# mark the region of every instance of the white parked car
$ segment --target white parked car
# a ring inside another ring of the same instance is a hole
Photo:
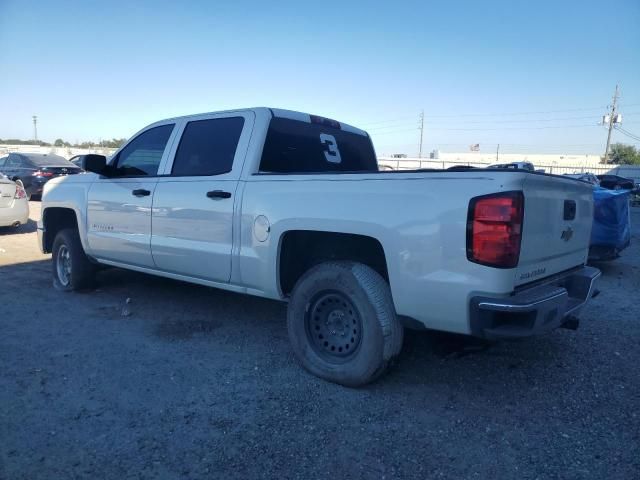
[[[461,171],[379,171],[371,139],[365,131],[322,117],[278,109],[257,108],[172,118],[155,123],[135,134],[108,162],[104,156],[86,155],[83,168],[92,173],[53,179],[45,185],[38,231],[41,250],[52,253],[54,285],[63,292],[90,287],[98,263],[288,302],[288,329],[292,347],[303,366],[320,377],[353,387],[377,378],[401,351],[404,328],[429,328],[493,339],[520,338],[549,331],[560,326],[577,327],[576,315],[592,295],[599,270],[586,266],[593,211],[592,188],[585,182],[518,169],[473,169]]]
[[[26,193],[24,189],[4,175],[0,173],[0,227],[12,226],[16,227],[27,223],[29,218],[29,206]]]

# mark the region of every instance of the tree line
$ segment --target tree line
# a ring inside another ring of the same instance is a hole
[[[640,150],[633,146],[620,143],[615,143],[617,144],[612,145],[611,150],[609,155],[610,163],[626,165],[640,165]]]
[[[102,140],[98,142],[87,141],[78,143],[71,143],[59,138],[52,143],[36,140],[6,139],[0,139],[0,144],[25,145],[30,145],[48,147],[64,147],[87,148],[118,148],[126,142],[127,138],[114,138],[110,140]]]

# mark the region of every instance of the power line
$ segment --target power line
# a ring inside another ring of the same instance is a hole
[[[412,119],[415,117],[411,116],[413,117],[403,117],[394,119],[382,120],[381,121],[362,123],[358,125],[364,126],[371,125],[375,125],[394,122],[408,120],[408,119]]]
[[[532,127],[528,126],[518,127],[510,127],[488,128],[450,128],[430,127],[431,130],[458,131],[489,131],[493,130],[497,131],[506,130],[531,130],[554,129],[574,128],[595,127],[601,127],[597,124],[583,124],[581,125],[560,125],[550,126]]]
[[[525,115],[538,114],[557,113],[561,113],[583,111],[600,111],[608,106],[598,106],[600,107],[556,110],[538,111],[521,112],[501,113],[472,113],[452,114],[448,114],[444,115],[440,114],[428,115],[433,118],[435,117],[439,118],[450,117],[475,116],[508,116]]]
[[[414,128],[400,130],[381,132],[375,132],[374,131],[373,136],[385,135],[388,134],[399,133],[408,132],[410,131],[415,132],[416,130],[415,126]]]
[[[448,114],[429,114],[429,118],[452,118],[472,116],[508,116],[529,115],[540,114],[561,113],[585,111],[600,111],[604,108],[608,108],[605,104],[604,106],[584,108],[540,111],[516,112],[490,113],[470,113]],[[410,116],[396,118],[364,123],[360,123],[359,125],[366,127],[366,126],[397,122],[415,118]],[[628,106],[640,105],[640,104],[629,104]]]
[[[586,144],[549,144],[545,143],[544,145],[538,144],[522,144],[502,143],[501,141],[502,146],[530,147],[550,148],[565,147],[600,147],[602,143]],[[442,143],[438,142],[438,145],[453,146],[468,146],[468,142],[456,143]],[[481,145],[496,145],[495,141],[476,141]]]
[[[553,118],[537,119],[515,120],[493,120],[475,121],[471,121],[457,122],[460,123],[470,124],[487,123],[518,123],[541,122],[548,122],[570,120],[578,120],[591,119],[595,117],[594,115],[587,115],[589,116],[567,117]]]
[[[560,125],[536,127],[510,127],[488,128],[457,128],[435,127],[430,127],[430,130],[447,131],[493,131],[516,130],[532,130],[555,129],[575,128],[596,127],[602,126],[598,124],[583,124],[581,125]],[[378,132],[374,131],[370,132],[373,137],[390,134],[407,132],[416,130],[415,126],[414,128],[410,128],[397,130]]]
[[[640,136],[634,134],[626,130],[619,126],[615,126],[615,129],[624,135],[625,135],[628,137],[634,139],[632,140],[640,141]]]
[[[424,123],[428,125],[440,125],[448,123],[463,124],[484,124],[488,123],[495,124],[525,123],[548,122],[574,120],[595,119],[595,115],[589,115],[587,116],[579,116],[552,118],[534,119],[512,120],[484,120],[462,121],[455,121],[446,122],[425,120]],[[411,123],[402,123],[400,124],[390,125],[368,128],[364,127],[369,131],[382,130],[398,128],[409,126]],[[630,112],[625,114],[626,117],[638,115],[640,114],[640,112]]]

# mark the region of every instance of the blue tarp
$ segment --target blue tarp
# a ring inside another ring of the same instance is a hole
[[[594,218],[591,236],[591,245],[613,247],[617,249],[622,249],[628,245],[631,236],[630,227],[629,194],[629,190],[610,190],[599,187],[595,187],[593,192],[594,200]]]

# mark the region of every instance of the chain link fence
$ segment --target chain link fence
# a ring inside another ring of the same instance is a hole
[[[535,164],[536,169],[543,170],[547,173],[560,175],[564,174],[587,173],[592,173],[596,175],[609,174],[617,175],[633,179],[640,184],[640,166],[612,165],[601,164],[597,166],[589,165],[553,165]],[[396,170],[437,169],[445,169],[456,166],[462,166],[482,168],[486,168],[490,163],[451,161],[445,160],[423,159],[401,158],[387,158],[383,157],[379,159],[379,164],[384,168]]]

